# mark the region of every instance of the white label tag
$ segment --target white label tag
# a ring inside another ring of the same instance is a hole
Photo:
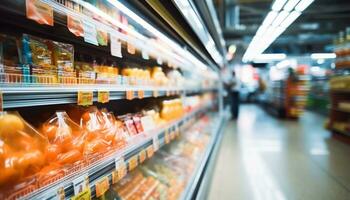
[[[153,118],[150,116],[143,116],[145,117],[141,117],[141,121],[144,131],[149,131],[155,128],[155,124]]]
[[[118,39],[117,37],[113,36],[111,36],[111,55],[114,56],[121,58],[122,58],[122,52],[121,43]]]
[[[159,148],[159,144],[158,135],[157,135],[153,137],[153,143],[154,151],[157,151]]]
[[[115,169],[117,170],[121,167],[125,165],[125,162],[123,157],[119,157],[121,158],[116,158],[115,161]]]
[[[88,21],[84,20],[83,21],[84,37],[84,41],[88,43],[93,44],[97,46],[98,46],[97,36],[97,32],[96,29],[95,24],[92,23]]]
[[[163,63],[162,59],[159,57],[157,59],[157,63],[160,65],[164,64]]]
[[[144,50],[142,50],[142,58],[146,60],[150,59],[149,58],[148,52],[147,52]]]
[[[79,177],[74,180],[73,179],[74,195],[76,195],[80,193],[89,188],[89,185],[88,174],[85,174]]]

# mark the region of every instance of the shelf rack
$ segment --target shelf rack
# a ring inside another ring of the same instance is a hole
[[[223,115],[217,117],[215,122],[213,122],[214,126],[211,129],[211,133],[212,133],[210,142],[205,152],[199,161],[191,178],[182,194],[179,199],[183,200],[187,200],[194,199],[197,195],[198,190],[200,187],[202,183],[201,181],[206,172],[206,166],[207,166],[210,159],[212,153],[217,146],[219,146],[219,142],[221,138],[224,125],[227,120]]]
[[[9,86],[11,85],[4,86],[0,84],[0,92],[2,92],[3,98],[3,109],[10,108],[23,107],[47,105],[77,103],[78,91],[92,91],[94,97],[93,101],[97,103],[97,93],[100,91],[108,91],[110,100],[126,99],[126,92],[131,91],[136,100],[138,97],[138,91],[143,91],[144,93],[143,98],[157,97],[168,96],[192,94],[202,92],[215,91],[217,88],[191,88],[169,87],[136,86],[108,85],[100,85],[96,84],[88,85],[76,85],[44,86]],[[153,94],[156,90],[157,95]]]
[[[92,198],[95,194],[95,185],[97,181],[101,178],[108,177],[110,184],[112,184],[112,172],[116,170],[116,160],[123,158],[128,167],[130,159],[134,156],[138,156],[141,151],[150,146],[153,145],[153,141],[156,140],[159,142],[159,149],[166,144],[165,137],[166,132],[173,131],[177,128],[184,131],[187,127],[187,123],[189,120],[194,118],[198,115],[207,111],[212,105],[211,101],[207,103],[207,104],[190,112],[180,119],[176,121],[172,122],[161,128],[158,128],[152,131],[141,133],[137,137],[133,138],[131,144],[106,158],[96,162],[94,165],[82,169],[75,173],[69,175],[58,181],[39,189],[21,198],[26,199],[53,199],[57,197],[57,192],[60,188],[64,188],[65,198],[72,197],[74,194],[73,181],[79,177],[83,176],[87,174],[89,178],[89,184],[92,194]]]

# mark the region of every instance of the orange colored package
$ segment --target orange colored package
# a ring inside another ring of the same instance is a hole
[[[46,153],[46,162],[50,163],[54,162],[60,165],[72,164],[82,159],[82,154],[84,146],[85,140],[85,135],[79,125],[72,121],[69,117],[65,111],[59,111],[42,126],[42,133],[48,138],[49,144]]]
[[[8,187],[20,182],[26,181],[28,177],[36,174],[45,164],[45,154],[44,152],[47,145],[47,142],[44,137],[33,128],[16,112],[0,112],[0,189],[4,186]]]
[[[107,117],[103,116],[105,115],[95,107],[90,107],[87,112],[83,114],[81,119],[80,124],[86,132],[86,141],[84,149],[84,154],[87,155],[97,153],[105,152],[111,148],[113,143],[114,137],[115,139],[116,128],[113,123],[109,121]]]

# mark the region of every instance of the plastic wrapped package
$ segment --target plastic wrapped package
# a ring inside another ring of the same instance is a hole
[[[52,45],[52,41],[39,38],[25,34],[23,34],[22,41],[22,50],[24,61],[25,63],[30,65],[30,70],[32,77],[32,82],[37,83],[43,83],[48,84],[53,83],[57,83],[57,67],[53,64],[52,60],[52,51],[49,47]]]
[[[17,82],[25,82],[26,79],[23,79],[22,73],[23,75],[26,71],[28,73],[25,75],[29,75],[29,70],[24,70],[24,68],[22,68],[20,57],[20,53],[19,42],[17,38],[2,34],[0,34],[0,83]]]
[[[32,178],[34,174],[38,172],[45,164],[45,151],[47,144],[47,140],[38,132],[33,128],[16,112],[1,112],[0,115],[0,188],[13,186],[14,184],[26,182],[32,182],[34,178]],[[15,188],[26,187],[26,184],[21,184]]]
[[[74,68],[74,49],[73,45],[59,42],[52,42],[53,48],[53,60],[54,64],[57,68],[58,77],[59,83],[70,84],[75,84],[77,83],[76,74]]]
[[[181,73],[177,70],[171,70],[168,74],[167,72],[167,76],[169,80],[169,84],[173,86],[177,86],[179,87],[184,85],[185,80]]]
[[[108,112],[104,112],[104,114],[95,107],[90,107],[87,112],[83,113],[80,123],[81,127],[86,131],[86,141],[84,149],[84,154],[87,155],[98,153],[102,153],[107,151],[111,148],[114,141],[116,137],[116,126],[107,115]]]
[[[99,65],[95,64],[94,66],[94,70],[96,74],[96,81],[97,83],[106,84],[117,84],[118,82],[118,71],[119,71],[117,67],[110,66],[104,65]]]
[[[163,86],[167,85],[169,80],[168,79],[165,74],[162,70],[162,68],[160,67],[153,67],[151,75],[153,81],[154,81],[156,85]]]
[[[124,122],[122,120],[118,119],[116,119],[115,123],[117,127],[117,135],[123,138],[124,138],[125,142],[129,140],[130,138],[130,136]]]
[[[95,82],[96,77],[96,73],[93,68],[92,65],[86,62],[74,62],[74,66],[77,74],[78,79],[78,83],[81,84],[94,84]]]
[[[143,126],[141,122],[142,114],[140,113],[136,113],[138,114],[134,114],[132,117],[135,127],[138,133],[140,133],[144,132],[144,130]]]
[[[62,166],[74,163],[83,159],[82,154],[83,149],[84,145],[84,134],[82,129],[74,122],[70,119],[66,112],[62,111],[58,111],[53,117],[43,124],[42,129],[42,133],[48,138],[49,144],[47,150],[47,154],[46,158],[48,163],[56,163]]]
[[[127,131],[128,131],[128,135],[131,137],[137,135],[138,133],[133,120],[131,114],[125,114],[127,115],[118,116],[119,119],[123,122],[125,126]]]
[[[122,127],[119,127],[116,119],[112,112],[108,112],[108,110],[106,109],[102,109],[101,112],[103,118],[105,122],[104,129],[102,130],[102,134],[103,134],[105,139],[109,142],[112,142],[112,146],[114,146],[118,148],[121,148],[125,146],[126,142],[126,137],[124,130],[126,130]]]
[[[139,168],[138,168],[134,170],[120,181],[116,184],[110,188],[116,192],[119,199],[152,199],[152,197],[158,197],[162,199],[165,199],[163,194],[163,198],[160,197],[162,197],[160,191],[161,187],[165,188],[165,186],[152,176],[145,176]]]

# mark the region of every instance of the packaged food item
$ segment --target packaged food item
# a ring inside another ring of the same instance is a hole
[[[77,83],[76,74],[74,68],[74,49],[73,45],[54,41],[53,43],[52,41],[53,47],[53,62],[56,67],[57,67],[58,79],[59,83],[68,84],[75,84]]]
[[[153,67],[152,71],[151,76],[156,85],[163,86],[167,85],[168,83],[168,78],[166,77],[164,72],[163,72],[161,67]]]
[[[118,79],[118,68],[113,66],[103,65],[99,65],[95,63],[94,65],[94,69],[96,74],[96,81],[97,83],[108,84],[116,84],[119,82]]]
[[[167,121],[169,121],[177,119],[181,117],[184,113],[184,109],[182,103],[183,102],[179,99],[173,99],[171,100],[164,100],[162,103],[162,108],[160,114],[161,118]]]
[[[116,119],[115,123],[117,127],[117,134],[119,138],[119,136],[123,138],[124,138],[124,142],[125,142],[130,139],[130,136],[124,122],[118,118],[119,119]]]
[[[108,112],[108,110],[106,109],[102,109],[101,112],[105,122],[105,128],[102,132],[106,141],[112,142],[112,146],[115,146],[119,148],[125,146],[126,140],[126,136],[124,132],[124,127],[119,127],[116,119],[112,112]],[[117,130],[120,129],[122,130]]]
[[[0,83],[3,82],[3,83],[12,82],[25,82],[25,80],[22,75],[25,71],[29,76],[28,71],[29,70],[24,70],[21,63],[20,54],[19,42],[17,38],[2,34],[0,34]]]
[[[47,144],[47,142],[44,137],[33,128],[16,112],[1,112],[0,115],[0,182],[0,188],[5,186],[7,187],[20,182],[28,177],[33,175],[39,171],[45,164],[45,151]]]
[[[82,154],[84,146],[85,140],[85,135],[82,129],[74,122],[70,119],[66,112],[62,111],[58,111],[56,114],[43,124],[42,129],[42,133],[48,138],[49,144],[47,148],[46,155],[47,163],[57,163],[62,166],[64,166],[68,164],[72,164],[83,159]]]
[[[171,70],[168,74],[167,72],[168,81],[169,79],[169,84],[172,86],[177,86],[179,87],[184,85],[184,82],[185,80],[181,73],[177,70]]]
[[[79,61],[78,62],[74,62],[76,73],[77,73],[78,81],[79,84],[94,84],[95,82],[96,77],[96,73],[94,70],[93,66],[87,62],[83,62]]]
[[[133,116],[132,117],[135,127],[138,133],[142,133],[144,130],[143,126],[142,125],[141,120],[142,114],[140,113],[138,113]]]
[[[22,49],[24,61],[25,64],[29,64],[30,68],[30,72],[32,76],[32,82],[37,83],[43,83],[48,84],[53,83],[57,83],[57,67],[53,64],[52,59],[52,52],[49,47],[51,45],[51,41],[39,38],[25,34],[23,34],[22,41]]]
[[[138,134],[136,133],[138,133],[136,128],[134,124],[134,121],[132,120],[132,116],[129,114],[121,116],[117,117],[122,121],[123,121],[124,124],[128,132],[129,137],[130,136],[134,136]]]
[[[86,143],[84,149],[84,154],[88,155],[98,153],[105,152],[112,147],[112,143],[116,141],[116,127],[114,123],[108,117],[106,112],[104,114],[95,107],[90,107],[82,116],[80,123],[81,127],[86,131]]]

